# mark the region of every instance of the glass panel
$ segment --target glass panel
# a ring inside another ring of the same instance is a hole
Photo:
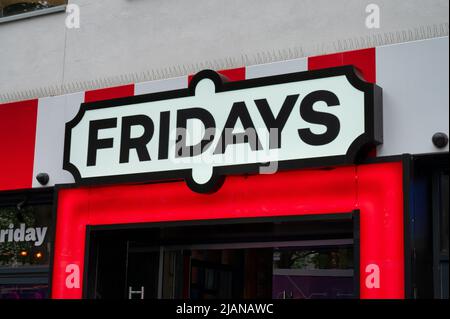
[[[319,247],[305,248],[276,248],[274,251],[274,269],[302,269],[306,270],[325,269],[353,269],[353,246],[343,246],[323,247]]]
[[[318,299],[353,298],[354,281],[353,280],[353,246],[335,246],[333,247],[289,248],[274,249],[273,260],[272,298],[277,299]]]
[[[239,285],[239,293],[242,289],[240,283],[240,271],[239,267],[242,263],[243,255],[241,251],[235,250],[192,250],[191,261],[190,299],[226,299],[233,298],[233,290],[236,291]]]
[[[217,249],[198,249],[190,250],[188,256],[184,251],[184,258],[188,258],[186,264],[180,251],[165,252],[163,278],[163,298],[182,298],[181,292],[182,288],[175,289],[176,286],[183,286],[188,289],[190,299],[225,299],[234,298],[243,299],[272,298],[276,299],[337,298],[353,298],[354,281],[353,274],[353,245],[341,245],[329,247],[320,246],[316,247],[257,248]],[[183,265],[188,265],[190,272],[188,276],[184,275],[182,269]]]
[[[38,10],[50,8],[56,6],[67,4],[67,0],[0,0],[0,17],[5,17],[19,14]]]
[[[183,287],[184,283],[183,279],[184,271],[184,261],[190,256],[184,256],[182,251],[166,251],[164,254],[163,277],[164,279],[162,283],[162,299],[179,298],[183,298]]]
[[[159,272],[160,262],[159,264],[160,251],[155,249],[148,249],[144,247],[140,247],[131,242],[129,248],[127,258],[127,268],[126,272],[127,292],[128,299],[153,299],[158,297],[158,288]]]
[[[164,251],[163,286],[163,298],[218,299],[242,298],[246,299],[262,298],[269,299],[271,295],[272,255],[272,248],[248,249],[201,249]]]
[[[49,239],[52,237],[51,233],[52,205],[33,205],[21,207],[0,207],[0,267],[14,267],[38,265],[48,265],[51,247]]]
[[[48,284],[36,284],[32,285],[28,284],[24,285],[0,285],[0,300],[3,299],[43,299],[48,298]]]

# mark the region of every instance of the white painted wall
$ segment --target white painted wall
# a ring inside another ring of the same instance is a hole
[[[442,152],[449,152],[449,146],[439,149],[432,142],[432,136],[439,131],[449,135],[449,37],[378,47],[376,49],[376,64],[377,84],[383,88],[383,120],[384,142],[378,147],[377,156],[395,155],[405,153],[416,154]]]
[[[199,63],[212,62],[212,66],[237,66],[247,57],[246,64],[258,63],[258,53],[298,48],[290,51],[293,56],[305,56],[336,51],[338,40],[357,39],[371,35],[410,30],[423,26],[438,25],[448,22],[449,0],[443,0],[282,0],[200,0],[192,1],[169,0],[69,0],[81,7],[81,29],[66,29],[64,22],[67,15],[60,13],[0,24],[0,97],[4,101],[10,93],[71,84],[135,73],[138,80],[144,76],[141,72],[181,66],[178,71],[170,71],[170,75],[202,67]],[[365,28],[366,6],[370,3],[377,3],[381,9],[381,29],[370,29]],[[122,83],[128,80],[120,77],[113,80]],[[32,91],[26,96],[34,96]]]

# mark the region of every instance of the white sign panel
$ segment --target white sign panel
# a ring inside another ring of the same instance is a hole
[[[78,183],[108,183],[163,180],[184,178],[191,189],[200,192],[211,192],[218,189],[226,175],[248,173],[272,173],[279,170],[347,164],[352,163],[360,152],[382,142],[381,113],[381,89],[375,85],[362,81],[351,66],[289,74],[234,82],[228,82],[218,74],[210,70],[201,71],[193,77],[188,89],[178,90],[82,104],[80,111],[74,119],[66,125],[64,168],[72,173]]]

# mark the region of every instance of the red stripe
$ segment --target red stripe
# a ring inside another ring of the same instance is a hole
[[[35,149],[36,126],[37,118],[38,99],[3,104],[0,105],[0,190],[8,190],[28,188],[32,187],[34,157]]]
[[[334,53],[336,54],[331,54],[319,56],[309,57],[308,60],[308,70],[314,70],[333,67],[340,66],[344,65],[343,64],[343,53]]]
[[[85,102],[93,102],[97,101],[113,99],[118,98],[132,96],[134,95],[134,84],[125,85],[101,89],[93,90],[85,92]]]
[[[361,73],[364,79],[369,82],[374,83],[376,82],[376,52],[375,48],[365,49],[345,52],[326,55],[312,57],[308,58],[308,70],[314,70],[333,67],[347,65],[354,65]]]
[[[246,69],[245,67],[242,67],[238,68],[222,70],[216,71],[220,74],[224,76],[230,81],[238,81],[245,80],[246,76]],[[188,85],[194,75],[194,74],[188,76]]]

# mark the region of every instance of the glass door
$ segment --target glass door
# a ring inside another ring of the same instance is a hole
[[[128,242],[126,266],[126,277],[127,299],[152,299],[160,297],[158,285],[161,283],[161,276],[160,272],[161,268],[160,263],[160,256],[162,253],[161,249],[143,246],[133,242]]]

